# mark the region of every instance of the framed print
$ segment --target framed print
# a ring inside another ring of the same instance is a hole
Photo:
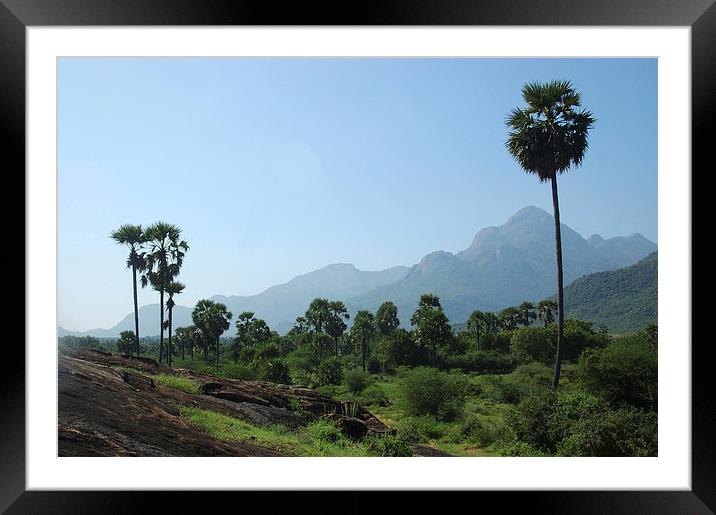
[[[707,380],[709,361],[698,331],[706,304],[694,294],[709,287],[711,258],[706,249],[708,211],[696,209],[711,180],[704,169],[713,98],[716,8],[709,2],[605,5],[519,2],[504,6],[466,2],[366,5],[350,16],[317,7],[271,11],[259,4],[218,2],[209,9],[195,2],[63,3],[4,0],[1,6],[4,133],[11,191],[26,191],[24,252],[6,252],[9,292],[20,289],[19,269],[25,270],[25,348],[9,345],[4,380],[3,505],[11,513],[59,511],[127,511],[141,506],[135,490],[409,490],[520,491],[538,511],[710,513],[714,506],[714,405]]]

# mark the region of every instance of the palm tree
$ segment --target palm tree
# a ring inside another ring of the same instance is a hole
[[[539,319],[543,322],[545,327],[550,323],[554,322],[554,312],[556,309],[557,305],[554,301],[550,300],[542,300],[537,304],[538,315]]]
[[[147,241],[141,225],[134,225],[126,224],[121,226],[116,230],[112,232],[110,236],[116,243],[127,245],[130,251],[127,261],[127,267],[132,269],[133,277],[133,293],[135,328],[135,349],[138,357],[140,353],[139,336],[139,324],[137,294],[137,271],[144,271],[144,256],[142,252],[142,245]]]
[[[166,308],[168,313],[168,337],[167,360],[168,366],[171,367],[172,351],[172,313],[174,305],[173,296],[176,294],[181,294],[185,287],[185,285],[179,282],[173,281],[166,285],[165,290],[169,297],[166,304]]]
[[[142,288],[150,284],[160,293],[160,339],[159,360],[161,364],[163,351],[164,309],[164,294],[167,286],[179,273],[185,254],[189,247],[185,241],[180,240],[181,230],[177,226],[159,221],[147,228],[145,234],[150,249],[145,255],[145,272],[141,279]]]
[[[533,303],[525,301],[518,306],[518,310],[520,311],[520,318],[522,323],[525,327],[529,326],[536,315],[534,311],[535,307]]]
[[[468,329],[474,331],[476,336],[477,346],[478,351],[480,347],[480,333],[485,325],[485,313],[479,310],[474,310],[467,321],[467,325]]]
[[[232,313],[228,311],[224,304],[215,302],[207,299],[200,299],[192,312],[192,318],[195,326],[200,329],[205,343],[204,348],[204,353],[205,361],[207,358],[207,342],[215,342],[216,354],[216,366],[218,371],[219,364],[220,335],[230,327],[230,321],[232,317]]]
[[[553,81],[546,83],[533,82],[523,85],[522,96],[527,105],[523,108],[514,108],[505,122],[510,129],[506,145],[508,151],[526,173],[535,174],[541,182],[551,182],[554,216],[557,271],[558,308],[558,327],[554,373],[551,388],[556,391],[559,381],[561,364],[560,357],[560,344],[562,339],[564,315],[561,231],[557,184],[557,175],[581,164],[588,146],[588,133],[595,120],[590,112],[580,108],[581,102],[580,93],[576,91],[570,81]]]
[[[365,373],[366,370],[366,359],[369,348],[369,343],[375,335],[376,330],[374,320],[374,315],[370,312],[366,310],[361,310],[356,313],[353,325],[350,331],[351,338],[360,345],[361,356],[362,360],[362,368]]]

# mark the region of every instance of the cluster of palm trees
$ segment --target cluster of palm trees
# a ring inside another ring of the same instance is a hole
[[[499,330],[512,330],[520,326],[528,327],[537,319],[541,321],[545,327],[549,324],[554,322],[554,316],[557,310],[557,302],[547,299],[536,304],[526,301],[517,306],[510,306],[497,313],[474,310],[467,321],[467,327],[469,331],[475,334],[478,347],[480,343],[480,336],[486,333],[493,333]]]
[[[139,282],[143,288],[149,286],[160,294],[160,338],[159,359],[160,363],[166,353],[167,363],[171,367],[172,351],[172,312],[174,305],[174,296],[180,294],[186,286],[176,280],[183,264],[185,255],[189,248],[187,242],[181,239],[181,229],[174,225],[160,221],[144,228],[140,225],[124,224],[109,235],[116,243],[126,245],[129,249],[129,256],[127,260],[127,267],[132,269],[133,293],[135,328],[135,352],[138,357],[140,352],[139,339],[139,314],[137,300],[137,274],[140,274]],[[164,329],[168,329],[169,338],[165,350]],[[165,309],[169,315],[165,322],[164,316]],[[165,293],[168,297],[165,305]]]

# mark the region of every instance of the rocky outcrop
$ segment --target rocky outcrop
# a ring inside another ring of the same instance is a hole
[[[182,406],[210,410],[244,420],[255,425],[279,425],[295,428],[319,418],[331,418],[340,429],[353,438],[361,438],[370,433],[389,433],[394,431],[356,403],[345,403],[304,387],[263,382],[225,379],[182,369],[170,369],[150,359],[123,356],[99,351],[59,348],[58,444],[60,456],[279,456],[275,451],[242,443],[221,441],[193,426],[179,413]],[[179,375],[190,379],[199,385],[199,393],[190,393],[158,384],[150,377],[160,373]]]

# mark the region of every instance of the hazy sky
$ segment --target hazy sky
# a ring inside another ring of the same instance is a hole
[[[582,93],[584,104],[597,118],[583,167],[559,179],[562,221],[586,237],[594,233],[609,237],[637,232],[657,241],[657,63],[655,59],[246,59],[105,59],[67,58],[59,60],[59,325],[71,330],[110,327],[132,310],[131,271],[124,269],[127,251],[107,237],[121,223],[149,224],[160,219],[179,225],[190,247],[180,279],[188,286],[177,302],[186,306],[214,294],[253,294],[329,263],[349,262],[366,271],[413,264],[433,250],[459,251],[468,246],[476,230],[500,224],[525,205],[536,205],[552,213],[550,187],[523,173],[505,150],[505,115],[521,103],[520,86],[531,80],[570,79]],[[140,304],[159,302],[152,290],[140,291]]]

